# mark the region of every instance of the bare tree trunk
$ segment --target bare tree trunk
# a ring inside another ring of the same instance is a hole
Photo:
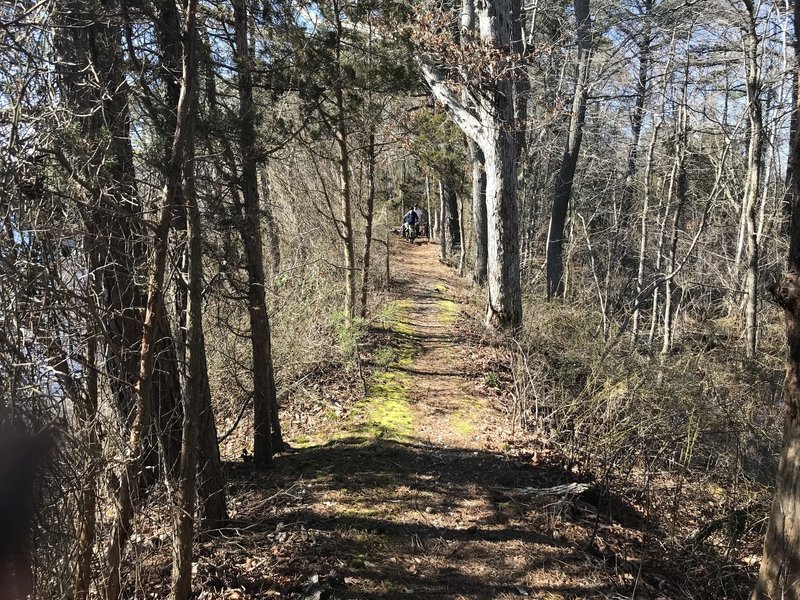
[[[475,248],[475,263],[473,281],[480,285],[485,285],[487,278],[487,267],[488,263],[487,248],[488,231],[487,226],[486,199],[486,177],[483,154],[479,146],[473,140],[468,140],[470,154],[472,166],[472,199],[473,221]]]
[[[341,224],[340,235],[343,245],[345,267],[345,314],[351,319],[355,316],[356,296],[356,273],[354,239],[352,219],[352,185],[350,169],[350,150],[348,142],[348,131],[344,106],[343,77],[341,58],[342,42],[344,34],[344,27],[341,20],[342,16],[338,2],[334,2],[335,22],[337,31],[336,54],[337,68],[339,72],[339,79],[336,85],[335,93],[336,109],[335,137],[339,152],[339,187],[341,203]]]
[[[636,290],[638,299],[642,292],[644,284],[644,274],[648,235],[647,218],[650,204],[651,192],[651,177],[654,159],[654,151],[661,123],[654,128],[653,133],[648,149],[644,177],[644,195],[641,215],[640,242],[638,262]],[[637,299],[637,304],[634,310],[633,317],[632,334],[634,341],[638,340],[640,325],[640,307]]]
[[[424,76],[433,93],[444,105],[450,117],[467,135],[480,145],[484,155],[487,181],[486,194],[487,218],[487,268],[488,296],[485,324],[488,330],[514,330],[520,325],[522,316],[520,280],[516,163],[517,155],[516,151],[513,97],[513,82],[509,75],[500,76],[482,89],[482,101],[471,106],[465,104],[446,82],[444,75],[438,67],[423,56],[418,56]],[[480,37],[483,42],[505,53],[511,53],[513,0],[492,0],[476,5]]]
[[[663,200],[663,186],[658,213],[661,214],[659,226],[659,231],[658,242],[656,250],[656,259],[655,272],[661,272],[663,261],[663,249],[666,236],[666,225],[669,214],[669,203]],[[651,317],[647,343],[651,348],[655,340],[658,320],[659,310],[660,290],[661,286],[657,285],[653,287],[652,298]],[[663,206],[663,214],[661,211]]]
[[[440,236],[440,221],[439,217],[441,210],[441,195],[440,198],[440,202],[436,209],[437,210],[432,210],[431,201],[430,178],[428,174],[425,175],[425,185],[429,216],[429,220],[431,220],[431,234],[434,239],[438,240]]]
[[[186,324],[186,334],[188,374],[184,398],[181,454],[175,502],[173,509],[173,531],[172,600],[187,600],[191,594],[192,556],[197,472],[199,412],[203,404],[207,377],[204,353],[202,321],[202,302],[203,276],[200,215],[196,196],[193,133],[193,120],[190,115],[187,125],[187,147],[185,155],[183,195],[187,220],[188,262],[188,298]],[[194,46],[196,40],[195,25],[197,0],[191,0],[187,8],[187,23],[184,33],[184,81],[196,76]]]
[[[445,182],[443,185],[443,192],[444,210],[442,222],[446,225],[443,237],[446,239],[447,251],[448,255],[454,255],[461,245],[460,228],[459,206],[455,189],[452,184]]]
[[[364,244],[361,279],[360,308],[360,313],[361,317],[367,317],[367,306],[369,282],[369,272],[371,256],[372,235],[375,197],[375,137],[374,132],[370,132],[368,147],[368,188],[366,208],[364,212],[365,219]]]
[[[516,69],[514,74],[513,91],[514,95],[513,102],[514,107],[515,143],[518,161],[521,158],[527,146],[526,129],[528,96],[530,92],[530,85],[527,74],[527,69]],[[527,52],[527,47],[524,29],[524,22],[527,14],[523,9],[523,0],[512,0],[511,7],[512,30],[511,35],[511,51],[523,58]],[[520,188],[522,183],[520,180]]]
[[[271,349],[271,336],[265,291],[266,278],[264,272],[256,153],[255,110],[249,48],[247,0],[233,0],[234,10],[236,53],[239,64],[238,80],[240,141],[242,158],[242,184],[244,217],[241,231],[246,253],[248,277],[248,309],[250,318],[253,373],[254,439],[254,463],[260,468],[271,464],[273,452],[277,449],[273,446],[273,409],[277,403]]]
[[[794,204],[792,195],[794,190],[793,180],[794,178],[794,171],[791,159],[791,152],[787,158],[787,166],[785,176],[786,191],[784,195],[781,212],[786,219],[786,226],[791,222],[791,212]],[[800,74],[796,70],[792,75],[792,107],[790,119],[790,124],[789,139],[793,140],[797,131],[798,123],[798,113],[796,104],[798,100],[798,90],[800,87]]]
[[[262,197],[262,204],[263,208],[262,212],[266,235],[270,250],[271,266],[271,274],[273,278],[279,274],[281,270],[281,262],[280,239],[277,223],[274,216],[272,197],[270,186],[268,168],[268,163],[264,163],[260,170],[260,177]]]
[[[388,206],[384,204],[385,239],[385,266],[386,288],[387,290],[391,284],[390,257],[390,227],[388,217]],[[427,176],[426,178],[426,187],[427,185]],[[429,220],[430,218],[430,211],[429,213]]]
[[[516,150],[514,146],[513,132],[499,128],[491,134],[496,137],[489,152],[484,150],[487,184],[486,202],[489,226],[488,231],[488,303],[485,321],[489,329],[496,330],[508,328],[514,329],[520,325],[522,316],[519,262],[519,241],[516,196]],[[513,113],[513,108],[502,91],[498,91],[494,99],[498,103],[497,112]],[[513,116],[507,113],[508,123]]]
[[[218,528],[227,518],[226,493],[218,442],[216,424],[212,405],[211,392],[209,384],[205,340],[204,335],[201,341],[202,378],[203,392],[199,409],[198,433],[199,463],[198,481],[197,485],[200,502],[199,510],[201,527],[206,530]]]
[[[678,153],[672,171],[670,185],[670,190],[667,201],[668,207],[674,195],[678,196],[677,205],[673,213],[672,219],[670,241],[668,249],[667,270],[671,273],[675,268],[677,258],[678,226],[682,212],[683,203],[680,189],[683,165]],[[664,304],[663,335],[661,353],[665,355],[671,352],[673,336],[673,288],[674,284],[672,278],[665,283]],[[677,152],[681,152],[679,148],[675,148]]]
[[[124,465],[116,500],[117,508],[112,525],[111,538],[106,551],[106,580],[105,595],[108,600],[117,600],[121,592],[120,569],[123,550],[129,538],[134,514],[134,498],[143,457],[144,441],[151,419],[153,373],[155,361],[155,344],[158,334],[158,322],[163,306],[163,288],[169,242],[169,232],[182,170],[188,123],[192,109],[195,78],[192,61],[193,52],[194,0],[186,16],[186,27],[188,35],[184,43],[183,74],[171,155],[167,170],[167,175],[159,217],[153,240],[154,247],[148,283],[148,296],[141,337],[140,350],[139,376],[135,386],[136,402],[135,413],[130,432]]]
[[[640,139],[645,111],[644,107],[649,85],[649,77],[652,49],[652,35],[650,19],[654,0],[643,0],[641,17],[644,22],[642,35],[637,43],[639,64],[638,77],[636,82],[635,101],[634,109],[631,118],[631,141],[628,151],[624,183],[620,206],[620,228],[624,231],[632,213],[632,204],[635,186],[636,170]]]
[[[687,100],[690,59],[687,55],[684,71],[684,77],[681,94],[681,98],[675,131],[674,158],[667,198],[666,211],[668,211],[673,197],[677,200],[673,215],[671,230],[671,240],[668,249],[668,272],[672,273],[676,267],[679,226],[686,200],[686,159],[688,127],[688,115]],[[665,290],[662,354],[666,355],[671,351],[674,331],[674,315],[672,310],[674,278],[669,278],[666,283]]]
[[[459,217],[459,235],[461,242],[460,247],[458,267],[458,272],[461,277],[464,277],[466,250],[466,244],[464,240],[464,220],[463,199],[459,199],[458,211]]]
[[[475,247],[475,264],[473,276],[473,281],[479,285],[485,285],[487,278],[488,257],[487,252],[487,239],[488,235],[486,205],[486,180],[483,153],[478,143],[468,136],[467,140],[472,168],[472,204]],[[466,47],[473,39],[475,31],[475,7],[474,0],[462,0],[461,12],[460,39],[462,47]],[[470,99],[466,91],[461,95],[465,105],[470,106]],[[519,15],[515,14],[515,23],[519,23]],[[515,0],[514,7],[518,7],[519,3]]]
[[[97,432],[98,402],[98,370],[97,359],[98,337],[94,327],[89,327],[90,336],[87,342],[86,363],[84,367],[87,371],[87,386],[85,402],[76,405],[76,412],[81,426],[88,459],[87,470],[84,476],[78,502],[78,515],[77,536],[78,542],[73,589],[74,600],[87,600],[91,591],[92,561],[96,539],[97,479],[101,449]],[[90,272],[95,274],[98,267],[96,252],[90,240],[86,240],[90,256],[89,260]],[[88,290],[89,301],[94,313],[94,298],[100,292],[98,282],[94,277],[90,277],[91,283]]]
[[[781,598],[788,600],[800,600],[800,586],[796,585],[800,577],[800,485],[800,177],[800,136],[795,128],[791,143],[789,159],[792,166],[792,200],[787,271],[781,283],[772,286],[770,291],[778,304],[784,309],[788,348],[784,384],[784,420],[783,441],[763,555],[757,583],[751,596],[751,600],[767,600]],[[800,3],[794,4],[795,52],[794,74],[800,74]],[[795,122],[800,105],[796,97],[793,107]],[[745,5],[752,15],[752,2],[745,0]],[[800,91],[795,87],[795,95]]]
[[[578,59],[576,77],[576,85],[565,151],[563,155],[559,172],[557,176],[547,246],[547,298],[551,299],[562,294],[563,254],[564,231],[576,168],[580,151],[588,97],[588,88],[591,59],[591,23],[589,9],[589,0],[573,0],[577,24],[578,38]]]
[[[446,202],[445,197],[446,193],[445,188],[445,184],[439,179],[439,198],[440,202],[439,207],[439,260],[446,263],[447,257],[446,228]]]
[[[752,0],[743,0],[748,12],[745,33],[745,49],[746,83],[748,95],[748,112],[750,127],[750,136],[748,150],[748,162],[743,202],[746,225],[746,243],[747,255],[745,321],[746,357],[751,358],[755,357],[757,344],[757,326],[759,250],[758,231],[756,220],[758,198],[761,181],[764,135],[761,95],[761,84],[759,74],[758,37],[755,9]]]

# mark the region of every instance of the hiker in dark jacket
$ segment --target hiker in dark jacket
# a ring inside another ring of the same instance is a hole
[[[416,233],[415,229],[419,219],[418,213],[416,211],[416,206],[413,206],[403,217],[403,237],[414,240],[412,238],[417,236],[411,233]]]

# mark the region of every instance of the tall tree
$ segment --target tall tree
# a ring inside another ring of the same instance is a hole
[[[486,205],[486,184],[485,161],[481,148],[474,140],[468,137],[467,141],[472,171],[472,197],[473,233],[475,245],[475,261],[473,275],[473,281],[480,285],[485,285],[487,278],[488,257],[487,252],[487,241],[488,235]],[[474,0],[462,0],[460,28],[460,41],[462,48],[466,48],[474,41],[476,16],[474,4]],[[517,146],[524,138],[524,130],[517,134]],[[463,97],[464,104],[469,105],[469,95],[464,92]],[[516,104],[517,115],[521,113],[520,106]],[[516,24],[520,19],[515,19]]]
[[[453,120],[483,151],[486,176],[488,279],[488,297],[485,324],[491,330],[514,329],[520,325],[522,318],[519,253],[517,194],[517,159],[512,68],[499,70],[499,75],[492,67],[493,63],[511,61],[512,45],[513,0],[490,0],[476,5],[480,45],[489,51],[486,61],[472,66],[481,76],[482,80],[464,88],[471,97],[469,104],[465,104],[448,82],[447,74],[442,66],[437,65],[435,57],[424,53],[419,55],[423,74],[433,94],[443,105]]]
[[[188,366],[182,420],[182,444],[175,503],[173,510],[173,529],[172,600],[187,600],[191,593],[192,563],[192,547],[195,517],[195,495],[198,465],[198,429],[205,391],[208,386],[202,328],[202,297],[203,279],[200,219],[195,186],[194,118],[196,113],[195,90],[197,83],[197,60],[195,52],[197,0],[189,0],[186,8],[185,25],[182,29],[182,95],[188,96],[187,102],[191,103],[190,113],[186,118],[186,140],[185,161],[181,166],[183,179],[182,194],[187,225],[188,245],[188,299],[186,315],[186,359]]]
[[[792,180],[792,207],[789,231],[789,251],[786,271],[781,282],[774,284],[770,290],[775,300],[783,310],[786,324],[788,352],[786,362],[783,394],[784,410],[783,438],[773,499],[757,583],[751,596],[751,600],[770,600],[778,598],[789,600],[800,600],[800,587],[797,583],[800,578],[800,495],[800,178],[794,176]],[[800,3],[794,3],[795,56],[793,68],[796,77],[800,72]],[[793,174],[800,173],[800,136],[795,129],[790,146],[790,158]],[[796,122],[799,104],[796,100],[793,107]],[[798,88],[794,85],[793,92],[798,94]]]
[[[258,186],[257,139],[255,126],[257,115],[253,96],[252,63],[249,35],[249,13],[248,0],[232,0],[234,11],[235,45],[236,52],[239,105],[239,139],[241,154],[241,174],[243,205],[243,217],[240,231],[245,248],[248,277],[248,311],[250,317],[253,375],[254,437],[254,461],[259,467],[271,464],[273,452],[279,448],[273,448],[272,433],[274,408],[277,404],[272,355],[270,325],[266,297],[261,228],[260,200]]]
[[[563,293],[563,253],[565,229],[570,199],[582,141],[589,89],[589,80],[592,51],[592,31],[589,7],[589,0],[574,0],[574,8],[576,21],[578,53],[577,57],[575,87],[565,149],[562,157],[559,171],[556,178],[547,246],[547,296],[549,300]]]
[[[758,277],[759,271],[759,240],[757,222],[757,213],[762,174],[763,151],[765,142],[762,102],[762,87],[759,62],[759,34],[757,30],[757,8],[752,0],[743,0],[745,11],[743,29],[744,37],[744,55],[747,96],[747,113],[749,121],[749,134],[744,195],[742,205],[745,227],[747,261],[745,283],[746,296],[745,303],[745,325],[746,355],[750,358],[755,357],[757,344]]]

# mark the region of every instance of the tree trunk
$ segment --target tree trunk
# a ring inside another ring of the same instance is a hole
[[[684,79],[681,94],[681,100],[678,111],[678,121],[675,128],[674,159],[670,180],[665,211],[665,216],[669,212],[672,199],[676,199],[671,228],[671,239],[668,249],[667,273],[672,273],[676,268],[679,224],[686,201],[686,163],[688,124],[688,109],[687,100],[690,60],[687,56],[684,72]],[[674,278],[669,278],[665,284],[664,305],[663,336],[661,354],[666,355],[671,351],[673,338],[674,328],[673,296]]]
[[[210,530],[218,528],[227,518],[225,483],[222,471],[222,467],[217,438],[217,431],[212,403],[211,392],[209,384],[205,340],[204,335],[201,340],[202,350],[200,354],[202,361],[203,392],[199,409],[198,441],[199,451],[198,495],[200,500],[199,513],[199,519],[202,530]]]
[[[648,233],[647,220],[651,196],[651,177],[654,159],[654,152],[661,123],[659,122],[654,128],[652,137],[648,147],[644,178],[644,193],[640,224],[640,241],[637,272],[636,291],[636,305],[634,309],[633,317],[632,334],[634,341],[638,340],[640,328],[640,314],[639,297],[642,293],[644,285],[644,275]]]
[[[491,147],[484,150],[487,185],[486,203],[489,227],[487,240],[488,258],[488,304],[485,322],[489,329],[496,330],[508,328],[515,329],[521,324],[522,317],[519,260],[519,242],[516,197],[516,150],[512,131],[499,128],[491,133],[496,137]],[[513,110],[502,91],[498,91],[495,98],[497,104],[506,106],[497,112]]]
[[[441,212],[441,193],[439,196],[440,200],[439,204],[435,210],[432,210],[431,200],[430,179],[429,175],[426,173],[425,180],[425,186],[429,217],[431,230],[431,234],[434,239],[438,240],[440,236],[439,216]]]
[[[796,584],[800,577],[800,479],[800,177],[800,136],[795,129],[791,144],[789,157],[794,175],[792,179],[792,206],[789,233],[789,254],[786,274],[780,284],[772,286],[771,291],[778,304],[784,309],[788,348],[784,385],[784,431],[775,489],[758,580],[752,595],[752,600],[768,600],[778,598],[789,600],[800,600],[800,587]],[[794,4],[795,52],[794,73],[800,73],[800,4]],[[799,104],[796,98],[793,109],[796,121]],[[747,0],[746,7],[752,10],[752,4]]]
[[[446,225],[444,235],[446,242],[448,255],[455,255],[460,248],[461,244],[460,229],[459,225],[460,221],[458,203],[456,192],[454,186],[449,183],[443,183],[443,198],[444,206],[443,221]]]
[[[344,26],[341,19],[342,17],[338,3],[334,1],[334,6],[336,30],[336,65],[339,75],[335,91],[336,110],[335,137],[339,152],[339,186],[341,205],[341,227],[339,231],[343,246],[345,267],[345,313],[350,320],[355,316],[356,296],[356,273],[354,239],[352,219],[352,179],[350,171],[350,150],[348,142],[348,131],[344,103],[343,76],[341,57],[342,43],[344,35]]]
[[[440,262],[446,262],[448,254],[447,255],[446,225],[447,221],[446,216],[446,205],[445,194],[446,196],[445,184],[440,179],[439,184],[439,257]]]
[[[459,227],[459,237],[461,241],[460,247],[458,269],[459,276],[463,277],[465,270],[466,246],[464,239],[464,220],[463,199],[459,199],[458,209],[459,219],[458,223]]]
[[[513,94],[513,82],[509,75],[498,76],[495,80],[482,86],[483,101],[468,106],[445,82],[443,72],[424,57],[419,56],[423,74],[432,92],[444,105],[451,119],[472,139],[479,144],[484,154],[486,175],[487,237],[488,262],[487,266],[488,298],[485,326],[490,330],[513,330],[520,326],[522,315],[519,262],[516,162],[517,157],[515,137]],[[480,37],[482,42],[504,53],[511,53],[513,0],[493,0],[476,4]]]
[[[271,274],[273,278],[279,274],[281,270],[281,262],[280,239],[278,226],[274,216],[272,197],[270,186],[268,168],[268,163],[265,163],[260,170],[260,174],[263,211],[262,212],[266,235],[270,250],[271,266]]]
[[[360,301],[360,314],[363,319],[367,316],[367,312],[369,281],[369,272],[371,256],[372,236],[375,194],[375,137],[374,132],[370,132],[368,147],[368,189],[366,207],[364,214],[366,220],[364,234],[364,246],[362,264]]]
[[[620,229],[624,232],[632,214],[632,205],[635,186],[636,172],[639,145],[645,112],[644,107],[649,85],[649,77],[652,49],[652,29],[650,18],[654,0],[644,0],[642,4],[643,10],[640,17],[644,20],[642,35],[637,44],[639,62],[638,77],[636,82],[635,103],[631,118],[631,140],[628,152],[622,195],[620,205]]]
[[[76,405],[76,412],[81,426],[88,459],[87,471],[82,482],[82,487],[79,493],[77,537],[78,542],[73,589],[74,600],[88,600],[90,591],[92,571],[92,561],[96,537],[97,479],[101,449],[97,433],[98,401],[98,382],[97,359],[98,336],[93,327],[89,327],[90,336],[87,341],[86,364],[82,366],[87,369],[87,386],[85,402]],[[95,253],[90,241],[88,241],[90,272],[95,273],[98,266]],[[92,304],[96,293],[100,291],[93,277],[87,297]]]
[[[151,416],[153,376],[159,317],[163,308],[163,288],[169,241],[169,232],[182,170],[188,120],[193,106],[194,78],[192,60],[192,34],[184,46],[183,76],[171,154],[159,217],[153,240],[154,247],[148,283],[148,295],[140,345],[139,376],[135,386],[136,405],[117,499],[117,511],[113,520],[111,538],[106,554],[106,599],[117,599],[121,593],[120,571],[122,553],[130,535],[134,511],[134,495],[142,463],[145,436],[150,424]],[[194,25],[194,10],[187,11],[187,27]]]
[[[390,257],[390,226],[388,216],[388,205],[384,204],[385,239],[385,267],[386,289],[389,289],[391,282]],[[426,179],[426,186],[427,184],[427,177]],[[430,211],[429,213],[429,219],[430,217]]]
[[[475,249],[475,263],[473,281],[479,285],[485,285],[487,278],[487,267],[488,263],[487,248],[487,236],[488,238],[486,203],[486,177],[483,154],[479,146],[473,140],[468,140],[470,154],[472,166],[472,203]]]
[[[513,102],[514,107],[515,143],[518,161],[522,156],[527,146],[526,132],[527,112],[528,97],[530,92],[530,83],[528,79],[528,70],[524,69],[515,69],[513,88],[514,97]],[[527,47],[524,29],[524,24],[527,14],[522,5],[522,0],[512,0],[511,7],[512,30],[511,41],[511,51],[524,59],[527,53]],[[523,182],[519,181],[520,189]]]
[[[547,245],[547,298],[551,299],[562,294],[564,228],[566,223],[570,198],[581,145],[588,95],[589,76],[591,60],[591,25],[589,9],[589,0],[574,0],[574,8],[577,22],[578,42],[578,52],[576,76],[576,85],[567,137],[566,147],[556,181]]]
[[[484,167],[484,157],[479,145],[472,138],[467,137],[468,146],[472,168],[472,204],[475,247],[475,266],[473,274],[473,281],[479,285],[485,285],[487,278],[487,236],[486,189],[486,177]],[[465,47],[472,41],[475,31],[475,5],[474,0],[462,0],[461,13],[460,38],[461,46]],[[519,0],[514,0],[514,32],[517,32],[520,15],[516,14],[520,6]],[[465,105],[470,107],[470,99],[465,90],[462,96]]]
[[[247,0],[233,0],[234,11],[236,54],[239,67],[238,76],[240,145],[242,160],[241,175],[244,216],[240,230],[245,248],[248,276],[248,310],[250,319],[253,374],[254,438],[254,462],[257,467],[265,467],[271,464],[274,449],[272,437],[273,421],[272,417],[273,407],[277,404],[271,350],[271,336],[265,291],[266,280],[264,272],[256,154],[255,110],[249,48]]]
[[[188,374],[184,398],[181,454],[175,502],[173,509],[173,532],[172,600],[187,600],[191,592],[192,564],[192,547],[194,527],[199,412],[203,404],[207,377],[204,353],[202,321],[202,301],[203,279],[201,227],[195,188],[193,129],[194,123],[190,117],[187,127],[187,142],[183,193],[187,226],[188,258],[188,299],[186,325],[186,334]],[[187,23],[184,33],[184,81],[196,76],[194,49],[195,39],[195,20],[197,0],[191,0],[188,5],[186,19]]]
[[[759,74],[758,37],[755,8],[750,0],[743,0],[748,11],[745,38],[746,85],[748,94],[748,113],[750,128],[748,151],[748,161],[743,202],[746,222],[746,247],[747,253],[745,321],[746,357],[755,358],[757,342],[757,326],[759,249],[758,230],[756,222],[759,191],[761,185],[762,159],[764,143],[764,134],[761,98],[761,84]]]

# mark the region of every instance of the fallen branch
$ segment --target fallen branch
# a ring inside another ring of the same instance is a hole
[[[501,493],[511,497],[556,496],[566,496],[571,495],[575,496],[580,495],[592,489],[595,484],[571,482],[573,483],[563,484],[545,488],[535,488],[531,487],[519,488],[495,487],[491,488],[493,491]]]

